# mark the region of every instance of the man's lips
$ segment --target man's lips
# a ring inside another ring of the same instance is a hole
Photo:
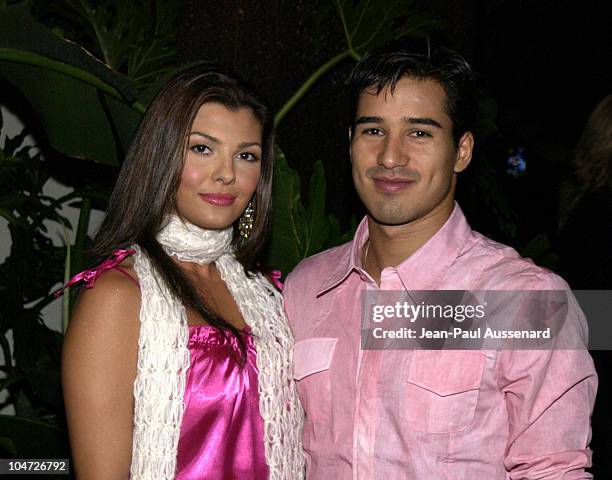
[[[407,187],[414,182],[414,180],[407,178],[381,177],[373,177],[373,181],[376,187],[380,190],[384,192],[391,193],[400,191]]]
[[[204,193],[199,195],[203,200],[213,205],[218,206],[228,206],[233,204],[236,198],[236,197],[230,194],[214,193]]]

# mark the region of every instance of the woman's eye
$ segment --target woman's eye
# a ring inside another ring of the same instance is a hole
[[[254,162],[259,160],[259,157],[253,153],[249,152],[241,152],[237,155],[241,160],[245,160],[247,161]]]
[[[210,153],[210,148],[205,145],[201,144],[199,144],[191,147],[191,150],[198,154],[200,154],[202,155]]]

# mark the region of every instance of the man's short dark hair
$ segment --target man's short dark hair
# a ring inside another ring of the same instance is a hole
[[[476,112],[475,87],[475,75],[470,65],[461,55],[447,48],[422,41],[402,38],[391,41],[380,47],[372,49],[365,54],[355,67],[350,78],[350,94],[351,122],[353,130],[359,96],[364,90],[373,88],[377,95],[388,87],[393,91],[400,79],[407,77],[422,80],[434,80],[440,84],[447,96],[446,111],[452,122],[452,134],[456,146],[463,133],[472,131]]]

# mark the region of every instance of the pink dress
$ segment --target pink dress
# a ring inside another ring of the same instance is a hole
[[[269,471],[265,460],[263,420],[259,411],[258,376],[255,345],[248,325],[242,333],[247,352],[245,365],[241,367],[239,361],[241,353],[237,340],[229,331],[227,335],[213,327],[205,325],[189,326],[188,348],[190,353],[190,365],[187,372],[184,399],[185,408],[181,425],[177,457],[176,480],[231,480],[238,479],[261,480],[267,479]],[[86,288],[92,288],[98,277],[106,270],[114,269],[129,277],[134,283],[139,284],[130,274],[118,266],[126,256],[133,254],[135,250],[116,250],[111,257],[97,267],[80,273],[74,277],[62,288],[53,294],[59,297],[65,288],[84,281]]]

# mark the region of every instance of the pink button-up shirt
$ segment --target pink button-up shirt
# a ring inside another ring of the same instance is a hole
[[[592,479],[583,469],[590,465],[590,417],[598,384],[592,361],[586,350],[414,351],[360,350],[361,292],[366,289],[397,290],[566,290],[568,285],[558,276],[520,257],[514,250],[472,231],[457,204],[449,220],[427,243],[398,266],[383,269],[379,288],[362,267],[359,254],[368,237],[367,221],[361,221],[353,241],[304,260],[289,276],[284,289],[287,314],[295,335],[294,375],[306,414],[303,437],[308,479],[335,480],[362,479],[447,479],[478,480],[515,479]],[[587,331],[581,312],[575,316],[575,334],[586,339]]]

